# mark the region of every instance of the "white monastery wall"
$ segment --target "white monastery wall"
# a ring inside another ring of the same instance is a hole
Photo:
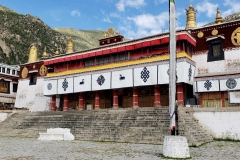
[[[213,111],[211,112],[194,112],[193,115],[199,122],[199,124],[203,126],[204,128],[212,133],[215,138],[225,139],[228,138],[236,140],[240,140],[240,126],[239,128],[240,120],[240,111],[232,112],[221,112]]]
[[[240,69],[240,49],[237,49],[233,50],[224,50],[225,60],[221,60],[217,61],[207,62],[208,51],[207,51],[204,53],[192,55],[192,59],[196,62],[196,70],[195,75],[199,74],[199,69],[201,73],[205,73],[224,72],[235,71],[239,69]]]
[[[44,78],[38,78],[37,81],[36,85],[29,85],[29,80],[19,80],[17,93],[15,105],[16,108],[26,108],[30,110],[28,111],[46,111],[50,109],[50,97],[46,97],[43,95],[44,89],[43,84],[44,86],[43,79]]]

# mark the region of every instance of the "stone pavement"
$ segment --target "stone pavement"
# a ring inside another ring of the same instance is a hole
[[[4,137],[3,137],[0,137],[0,159],[7,160],[62,160],[68,159],[71,160],[137,160],[155,160],[164,159],[162,156],[162,145],[140,144],[123,143],[101,142],[77,141],[39,141],[35,139],[31,138]],[[192,159],[197,160],[236,160],[240,159],[240,142],[213,141],[215,142],[208,143],[199,147],[190,147],[190,153]]]

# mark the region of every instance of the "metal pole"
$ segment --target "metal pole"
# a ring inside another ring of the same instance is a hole
[[[169,24],[170,30],[169,28],[170,48],[170,59],[169,64],[170,62],[169,69],[169,105],[170,121],[170,126],[171,134],[174,135],[175,135],[175,109],[176,91],[176,21],[175,0],[169,0]]]

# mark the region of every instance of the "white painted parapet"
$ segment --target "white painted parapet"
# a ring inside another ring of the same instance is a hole
[[[39,136],[38,140],[73,140],[76,138],[70,133],[70,129],[66,128],[49,128],[51,129],[47,129],[47,133],[39,133],[40,136]]]
[[[165,157],[174,158],[190,158],[189,148],[188,145],[187,138],[182,136],[165,136],[164,139],[163,150],[163,154]]]
[[[198,121],[200,125],[201,125],[207,130],[213,134],[214,138],[223,139],[227,139],[240,140],[240,110],[238,111],[227,111],[227,109],[226,107],[226,111],[216,111],[218,110],[212,111],[208,111],[194,112],[193,115]]]

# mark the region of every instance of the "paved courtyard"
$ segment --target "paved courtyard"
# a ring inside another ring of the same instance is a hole
[[[9,160],[30,160],[34,159],[39,160],[63,160],[67,159],[72,160],[126,160],[155,160],[164,159],[162,156],[162,145],[139,144],[123,143],[101,142],[77,141],[39,141],[35,139],[28,138],[6,137],[2,137],[0,140],[0,159]],[[233,142],[215,141],[199,147],[190,147],[190,154],[193,160],[236,160],[240,159],[240,142]]]

